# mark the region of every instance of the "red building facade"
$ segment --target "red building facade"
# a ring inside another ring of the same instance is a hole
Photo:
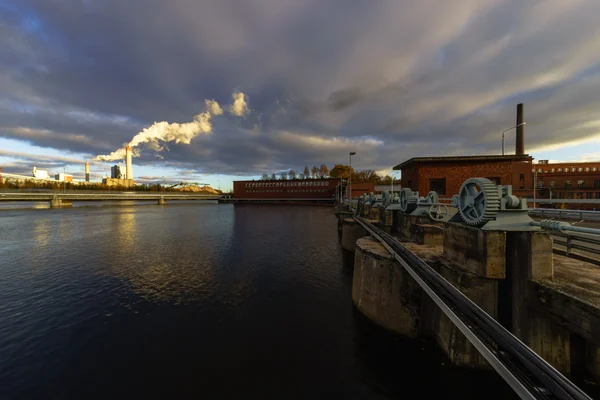
[[[238,199],[327,199],[335,200],[336,190],[340,183],[340,179],[328,178],[323,179],[271,180],[245,181],[233,181],[233,198]]]
[[[548,192],[548,195],[556,199],[587,199],[600,200],[600,162],[564,163],[548,163],[548,161],[543,160],[533,166],[532,171],[536,182],[538,190]]]
[[[501,185],[512,185],[514,194],[525,196],[532,191],[533,185],[532,162],[533,158],[528,155],[517,155],[497,156],[486,156],[431,157],[419,157],[408,160],[394,167],[394,170],[401,170],[401,184],[403,188],[407,187],[414,191],[419,191],[420,195],[424,196],[430,191],[435,191],[442,197],[450,197],[458,192],[463,182],[469,178],[478,177],[487,178]]]

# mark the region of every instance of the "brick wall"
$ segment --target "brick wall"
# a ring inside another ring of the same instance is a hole
[[[483,161],[471,162],[465,161],[430,163],[419,163],[402,170],[402,187],[408,187],[419,192],[421,196],[425,196],[431,189],[430,184],[430,179],[446,179],[446,192],[440,195],[448,198],[457,193],[465,180],[476,177],[488,178],[502,185],[512,185],[514,190],[533,188],[532,163],[506,160],[504,161]]]

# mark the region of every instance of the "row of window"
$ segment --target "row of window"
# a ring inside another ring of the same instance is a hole
[[[558,192],[552,197],[559,199],[590,199],[588,200],[596,199],[600,199],[600,192],[583,192],[585,193],[579,192]]]
[[[291,190],[283,189],[266,189],[248,190],[247,193],[263,193],[267,192],[274,193],[279,193],[283,192],[287,193],[308,192],[325,192],[329,191],[327,189],[317,188],[311,188],[307,189],[289,189]]]
[[[567,173],[572,172],[596,172],[598,171],[598,167],[581,167],[577,168],[571,167],[573,168],[552,168],[549,170],[544,170],[540,167],[537,172],[540,173],[546,173],[565,172]],[[535,172],[535,168],[531,170],[533,171],[531,172]]]
[[[564,187],[568,188],[572,187],[572,181],[570,180],[565,180],[564,185]],[[585,187],[585,180],[578,180],[577,183],[577,187]],[[593,187],[600,188],[600,180],[594,180],[593,185]],[[545,183],[544,180],[540,180],[537,184],[538,187],[543,188]],[[550,187],[554,188],[555,186],[556,188],[556,181],[550,181]]]
[[[329,181],[314,181],[287,181],[265,182],[251,182],[245,183],[245,188],[268,188],[291,187],[326,187],[329,185]]]

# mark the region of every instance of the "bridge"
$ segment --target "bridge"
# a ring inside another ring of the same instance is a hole
[[[203,194],[188,193],[190,194],[181,194],[163,193],[159,192],[153,193],[112,193],[108,192],[84,193],[77,193],[77,191],[73,191],[68,193],[58,192],[31,193],[15,192],[0,192],[0,201],[32,201],[37,202],[46,201],[50,202],[51,207],[69,207],[73,201],[157,201],[158,204],[162,205],[171,200],[181,201],[182,200],[219,200],[227,197],[227,195]]]

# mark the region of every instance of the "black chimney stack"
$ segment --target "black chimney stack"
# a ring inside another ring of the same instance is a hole
[[[523,103],[517,104],[516,135],[516,148],[515,155],[525,155],[524,146],[524,124],[523,126],[524,118]]]

